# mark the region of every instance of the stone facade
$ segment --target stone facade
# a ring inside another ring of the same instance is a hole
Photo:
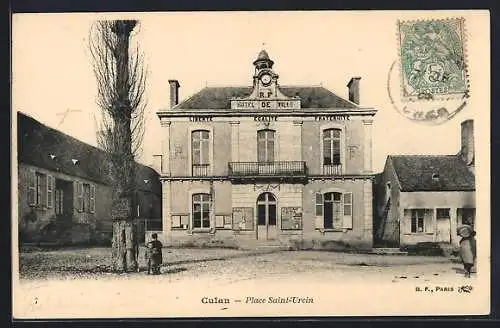
[[[474,158],[473,121],[469,120],[461,123],[461,151],[456,155],[416,155],[388,156],[383,172],[377,175],[375,186],[375,216],[374,223],[375,243],[381,246],[402,247],[411,247],[421,244],[445,244],[458,247],[459,237],[456,232],[457,227],[462,224],[475,225],[476,196],[475,191]]]
[[[20,244],[32,243],[63,244],[107,244],[111,242],[112,231],[111,212],[112,198],[111,189],[106,170],[108,166],[107,158],[102,150],[91,146],[47,126],[22,113],[18,113],[17,119],[18,149],[17,186],[18,204],[17,208],[19,239]],[[134,212],[139,228],[143,231],[144,220],[155,221],[161,220],[161,184],[158,173],[151,168],[137,164],[136,169],[136,182],[137,186]]]
[[[252,87],[245,88],[237,87],[206,88],[181,103],[173,102],[170,108],[157,112],[162,128],[162,153],[163,223],[162,240],[167,245],[198,245],[253,246],[273,244],[299,248],[372,248],[372,123],[376,110],[359,106],[359,78],[355,78],[355,83],[349,83],[350,99],[346,100],[321,87],[280,87],[278,77],[272,69],[273,62],[263,50],[254,63],[256,67]],[[179,82],[170,82],[173,99],[177,99]]]

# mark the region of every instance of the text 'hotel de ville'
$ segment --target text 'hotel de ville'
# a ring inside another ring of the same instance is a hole
[[[162,127],[162,151],[161,160],[163,240],[169,245],[205,243],[227,245],[288,245],[295,242],[310,243],[335,242],[370,248],[373,240],[372,181],[372,123],[377,110],[359,105],[359,77],[353,77],[348,83],[348,99],[343,98],[320,86],[295,87],[280,85],[279,77],[267,52],[263,49],[254,62],[253,85],[249,87],[207,87],[179,104],[179,81],[170,79],[170,108],[157,111]]]

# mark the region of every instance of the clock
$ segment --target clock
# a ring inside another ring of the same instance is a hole
[[[260,78],[261,82],[265,85],[269,85],[272,79],[271,75],[267,74],[263,74]]]

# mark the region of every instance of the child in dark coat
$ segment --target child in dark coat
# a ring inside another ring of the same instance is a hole
[[[459,243],[459,251],[462,262],[464,266],[465,277],[470,278],[472,269],[474,266],[476,258],[476,241],[475,237],[476,233],[473,230],[471,226],[467,225],[461,225],[457,230],[457,232],[462,238]]]
[[[152,236],[152,240],[148,243],[148,251],[149,255],[148,262],[148,275],[151,271],[152,274],[159,274],[161,273],[160,269],[162,262],[162,249],[163,245],[162,244],[157,238],[157,234],[153,232]]]

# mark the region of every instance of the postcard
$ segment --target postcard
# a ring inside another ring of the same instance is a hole
[[[12,19],[12,175],[13,315],[15,319],[357,316],[486,315],[490,310],[490,57],[489,12],[484,10],[438,11],[365,11],[179,12],[15,14]]]

